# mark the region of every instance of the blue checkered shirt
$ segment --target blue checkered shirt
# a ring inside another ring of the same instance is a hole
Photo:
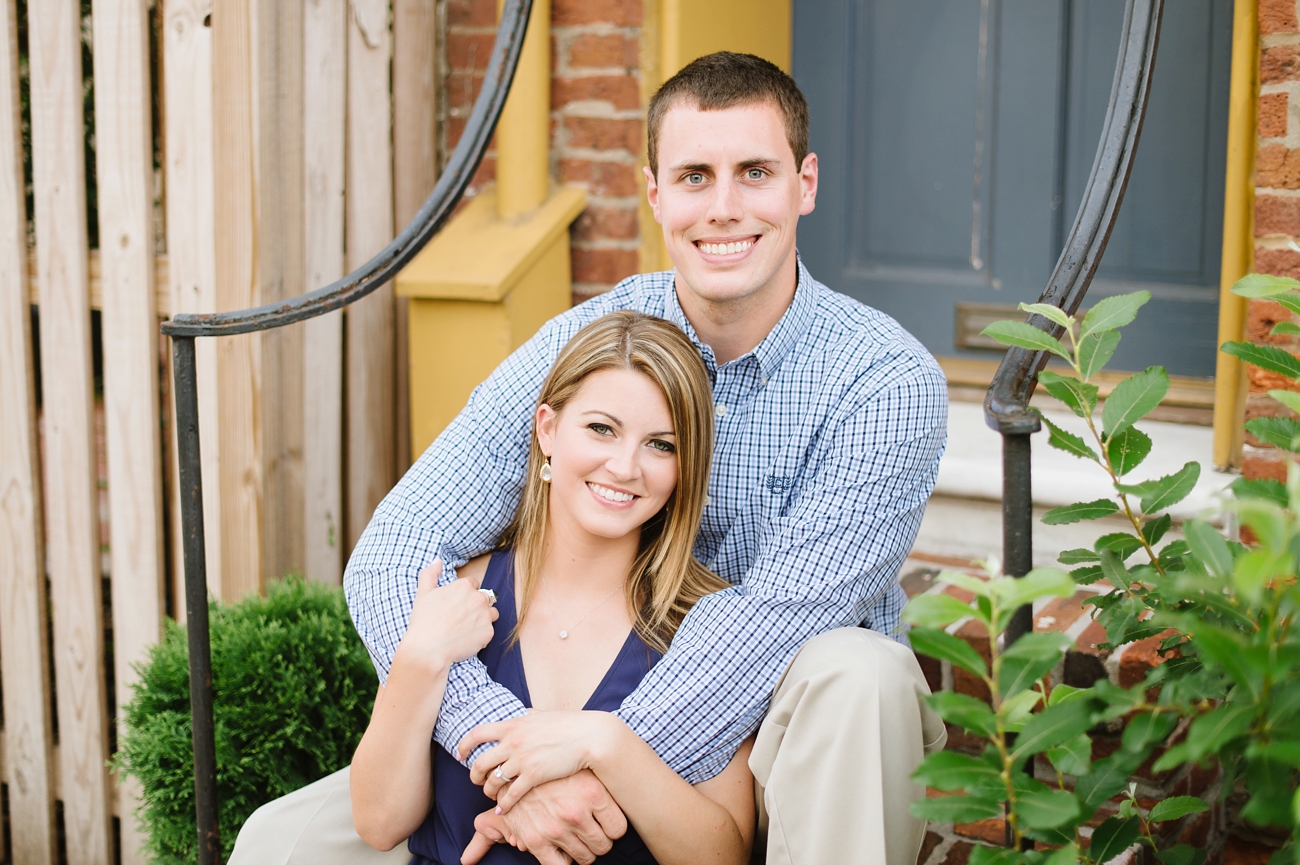
[[[510,520],[521,492],[536,400],[544,377],[560,350],[579,328],[611,310],[632,309],[666,318],[681,327],[700,350],[714,387],[716,444],[707,504],[694,554],[733,586],[702,599],[686,617],[668,652],[624,703],[618,714],[679,774],[693,784],[717,775],[761,721],[777,680],[802,643],[822,631],[858,624],[906,640],[898,618],[905,598],[896,577],[914,540],[945,444],[947,403],[944,375],[928,352],[894,320],[814,281],[800,263],[795,297],[778,324],[752,352],[720,366],[686,319],[675,294],[672,271],[639,275],[551,320],[475,390],[466,406],[381,503],[351,556],[344,583],[354,622],[383,680],[408,623],[420,569],[440,557],[451,569],[492,548]],[[523,715],[523,705],[474,658],[453,665],[434,736],[449,752],[473,726]]]

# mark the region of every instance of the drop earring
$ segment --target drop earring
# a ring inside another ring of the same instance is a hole
[[[552,469],[548,458],[545,459],[539,474],[541,481],[547,483],[551,482],[552,478]]]

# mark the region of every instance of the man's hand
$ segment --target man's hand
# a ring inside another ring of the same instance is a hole
[[[597,856],[608,853],[614,840],[623,836],[627,830],[626,817],[601,783],[588,769],[574,775],[537,786],[522,798],[509,813],[501,816],[507,829],[502,835],[513,836],[517,845],[529,851],[544,865],[568,865],[570,860],[582,865],[590,865]]]

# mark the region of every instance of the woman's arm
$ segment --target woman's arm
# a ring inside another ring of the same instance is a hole
[[[466,754],[483,742],[498,741],[475,762],[470,775],[476,783],[488,782],[497,766],[512,781],[502,789],[496,780],[484,789],[490,795],[499,791],[500,810],[507,812],[530,787],[589,768],[605,786],[661,865],[693,865],[700,862],[747,863],[754,830],[753,780],[746,763],[753,740],[747,740],[720,775],[693,787],[671,770],[656,753],[614,714],[590,711],[576,712],[548,711],[474,729],[458,747]]]
[[[422,571],[409,627],[396,652],[386,685],[380,688],[369,725],[353,757],[350,784],[354,824],[360,838],[379,850],[390,850],[406,839],[422,823],[431,806],[431,770],[430,745],[451,664],[476,653],[490,641],[497,612],[477,589],[477,580],[463,579],[437,589],[439,564]]]

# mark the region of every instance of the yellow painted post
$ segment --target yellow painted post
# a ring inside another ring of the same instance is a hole
[[[1251,270],[1253,263],[1254,167],[1256,147],[1256,119],[1259,85],[1257,0],[1236,0],[1234,10],[1228,137],[1218,338],[1218,344],[1243,338],[1248,300],[1231,293],[1232,285]],[[1213,460],[1219,469],[1239,468],[1241,464],[1245,402],[1247,392],[1245,367],[1238,358],[1219,352],[1216,361]]]
[[[518,68],[496,132],[498,209],[501,218],[508,219],[528,213],[546,201],[549,186],[550,80],[551,61],[550,20],[550,0],[534,0]],[[498,15],[503,3],[498,2]]]

